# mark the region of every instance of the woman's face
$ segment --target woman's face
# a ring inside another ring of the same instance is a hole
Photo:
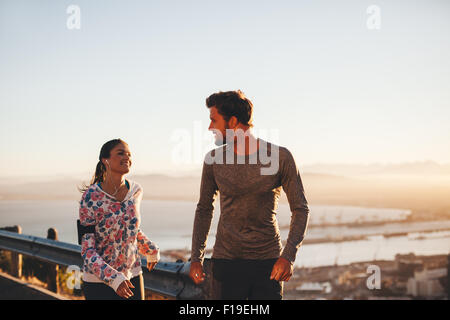
[[[127,144],[120,143],[111,150],[110,154],[110,158],[106,159],[101,159],[105,165],[107,169],[120,174],[125,174],[129,172],[132,163],[131,158],[131,154]]]

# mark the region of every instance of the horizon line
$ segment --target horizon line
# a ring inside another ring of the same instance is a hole
[[[443,167],[450,166],[450,162],[441,162],[434,160],[418,160],[416,161],[390,162],[382,162],[380,161],[368,163],[356,163],[334,162],[336,163],[328,162],[317,162],[299,165],[300,171],[304,171],[304,168],[319,166],[347,166],[364,167],[379,166],[383,167],[395,166],[424,165],[429,164]],[[93,171],[85,171],[83,172],[74,172],[34,174],[0,174],[0,178],[10,179],[19,178],[29,178],[33,179],[62,177],[71,178],[82,176],[93,176]],[[201,174],[201,168],[202,164],[197,164],[198,168],[170,169],[155,171],[142,171],[132,172],[126,175],[132,176],[155,175],[175,176],[178,177],[193,175],[191,174],[197,175]],[[307,173],[313,173],[312,171]]]

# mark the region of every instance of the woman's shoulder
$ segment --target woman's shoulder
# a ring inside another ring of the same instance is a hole
[[[91,193],[96,192],[98,188],[98,184],[96,183],[94,184],[92,184],[83,191],[82,197],[81,199],[82,201],[85,200],[90,197]]]
[[[133,192],[131,193],[142,192],[143,192],[143,188],[142,185],[137,182],[133,180],[131,180],[127,178],[126,181],[128,181],[130,190]]]

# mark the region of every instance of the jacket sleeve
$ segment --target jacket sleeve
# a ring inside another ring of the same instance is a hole
[[[148,262],[158,262],[160,259],[160,251],[158,246],[153,242],[140,230],[139,230],[137,235],[138,253],[146,257]]]
[[[139,227],[136,238],[137,242],[138,252],[140,255],[145,256],[148,262],[158,262],[160,259],[160,251],[158,246],[146,236]],[[134,196],[136,200],[136,204],[137,208],[140,208],[141,203],[143,196],[143,189],[141,185],[134,183],[137,185],[136,192]]]
[[[196,208],[193,228],[191,252],[191,262],[203,262],[207,240],[213,216],[214,208],[214,203],[218,194],[218,187],[215,181],[213,169],[213,164],[207,164],[205,159],[203,165],[200,190],[200,198]]]
[[[96,241],[94,233],[87,233],[83,235],[81,243],[81,254],[84,265],[84,269],[98,277],[101,280],[116,291],[120,284],[127,279],[122,273],[116,270],[104,261],[100,255],[96,252]],[[79,216],[81,225],[86,226],[96,225],[94,210],[92,209],[93,203],[90,198],[90,190],[87,190],[83,195],[80,203]]]
[[[293,263],[295,260],[297,252],[305,236],[309,218],[309,209],[300,175],[299,170],[291,153],[286,149],[285,155],[282,159],[282,163],[280,163],[281,177],[281,182],[283,189],[286,193],[292,215],[291,218],[290,228],[286,244],[284,248],[281,256]]]

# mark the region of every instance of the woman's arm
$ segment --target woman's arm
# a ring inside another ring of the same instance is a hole
[[[152,263],[152,268],[160,259],[159,248],[155,242],[151,241],[139,228],[137,234],[137,239],[138,253],[141,255],[146,257],[149,270]],[[140,206],[143,196],[143,188],[139,184],[135,183],[137,190],[134,196],[136,200],[135,204],[136,208],[140,208]]]
[[[140,230],[139,230],[137,235],[138,253],[146,257],[148,262],[158,262],[160,259],[160,251],[158,246],[153,242]]]

